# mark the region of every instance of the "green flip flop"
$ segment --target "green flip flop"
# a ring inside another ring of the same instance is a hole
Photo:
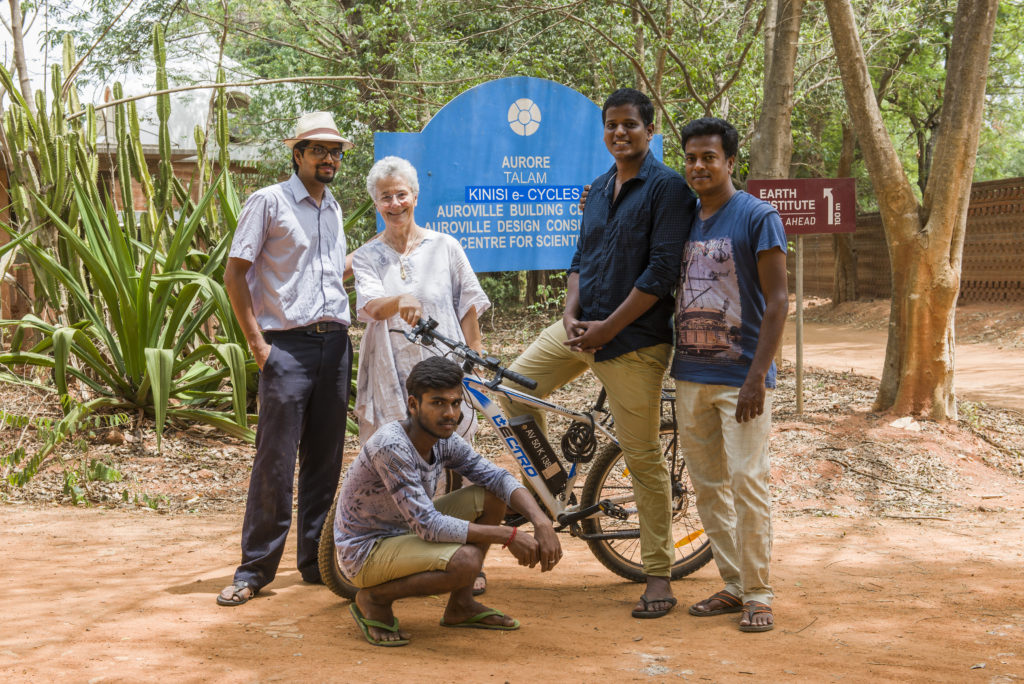
[[[397,647],[406,645],[411,641],[408,639],[402,639],[390,641],[381,640],[373,638],[368,627],[373,627],[394,633],[399,633],[399,622],[396,616],[393,624],[389,626],[381,622],[364,617],[357,605],[354,602],[349,605],[349,610],[356,621],[368,643],[372,645],[384,647]]]
[[[498,610],[492,609],[488,609],[460,623],[446,623],[442,617],[440,625],[444,627],[482,629],[504,631],[511,631],[519,629],[521,623],[514,618],[512,625],[504,625],[487,623],[481,622],[485,619],[492,616],[496,616],[505,617],[504,613]]]

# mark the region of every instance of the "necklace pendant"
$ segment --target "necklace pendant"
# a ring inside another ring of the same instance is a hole
[[[404,281],[407,277],[407,272],[405,266],[404,260],[400,258],[400,276]]]

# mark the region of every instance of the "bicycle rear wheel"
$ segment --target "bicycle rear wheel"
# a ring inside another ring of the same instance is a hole
[[[676,454],[676,431],[671,419],[661,422],[660,438],[664,455],[670,465],[672,488],[672,541],[674,548],[674,557],[671,569],[671,579],[675,580],[690,574],[709,562],[712,557],[711,547],[696,509],[693,491],[682,456]],[[639,521],[634,500],[621,505],[628,517],[624,520],[605,515],[598,515],[582,521],[582,529],[585,534],[608,535],[607,538],[587,539],[591,551],[602,564],[617,575],[638,582],[647,580],[642,563],[639,532]],[[602,500],[632,494],[632,483],[619,446],[612,443],[603,449],[592,464],[581,495],[581,508],[586,508]]]
[[[354,600],[358,588],[351,584],[345,577],[338,566],[336,548],[334,540],[334,525],[338,499],[342,487],[338,486],[338,491],[322,528],[318,549],[318,566],[325,585],[335,594],[346,599]]]

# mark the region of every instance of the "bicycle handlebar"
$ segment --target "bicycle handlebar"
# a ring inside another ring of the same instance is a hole
[[[538,383],[534,380],[528,377],[507,369],[503,369],[501,374],[514,382],[531,390],[536,389]]]
[[[419,319],[418,323],[408,332],[397,330],[389,331],[402,333],[410,342],[429,345],[439,342],[457,354],[469,364],[485,369],[494,373],[496,377],[487,385],[496,386],[503,377],[532,390],[538,386],[536,381],[500,365],[500,360],[494,357],[484,357],[465,344],[449,338],[436,331],[437,321],[429,317],[425,319]]]

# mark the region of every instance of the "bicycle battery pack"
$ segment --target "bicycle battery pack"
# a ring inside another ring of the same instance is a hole
[[[557,495],[563,491],[566,485],[568,478],[566,471],[554,452],[547,439],[531,415],[526,414],[512,418],[508,423],[534,468],[545,482],[552,494]]]

